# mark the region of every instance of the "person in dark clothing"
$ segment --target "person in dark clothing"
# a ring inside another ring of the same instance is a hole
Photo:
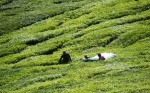
[[[84,55],[85,60],[88,60],[89,59],[88,55]]]
[[[86,62],[87,60],[88,62],[90,57],[87,56],[89,55],[84,55],[84,58],[80,58],[80,60],[82,60]]]
[[[100,61],[101,60],[105,60],[105,59],[101,54],[101,53],[96,54],[98,55]]]
[[[65,51],[63,51],[63,53],[60,58],[59,61],[60,64],[67,63],[70,61],[72,61],[70,54]]]

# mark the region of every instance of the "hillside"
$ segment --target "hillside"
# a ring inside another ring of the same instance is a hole
[[[1,0],[0,3],[0,93],[72,93],[150,93],[150,43],[150,0]],[[90,57],[94,56],[99,53],[110,52],[116,54],[116,57],[105,61],[98,61],[84,62],[80,60],[87,53]],[[58,61],[61,55],[64,50],[71,54],[72,61],[67,64],[59,64]]]

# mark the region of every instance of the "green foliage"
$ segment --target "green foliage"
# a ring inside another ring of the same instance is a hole
[[[53,4],[47,0],[47,1],[42,2],[42,0],[39,0],[37,3],[35,0],[31,1],[31,2],[27,0],[23,1],[20,1],[18,0],[6,5],[5,5],[1,7],[2,12],[0,16],[1,16],[1,22],[0,26],[1,32],[0,30],[0,35],[2,35],[6,33],[11,32],[13,31],[21,28],[32,24],[42,20],[44,20],[50,17],[54,17],[54,16],[62,14],[67,11],[73,10],[77,8],[79,8],[79,6],[84,4],[84,2],[71,3],[71,2],[67,4],[64,3],[58,6],[54,4]],[[40,4],[37,8],[37,5],[39,2]],[[71,6],[73,7],[70,7]]]
[[[15,45],[11,43],[4,43],[6,44],[1,44],[0,49],[1,47],[0,53],[0,57],[4,57],[3,56],[15,53],[17,53],[26,48],[26,45],[25,44],[21,44],[15,43],[17,45],[13,46]]]
[[[121,38],[119,38],[114,42],[113,43],[111,46],[119,46],[119,45],[123,47],[125,47],[133,44],[139,40],[143,39],[144,38],[149,36],[150,35],[149,32],[150,34],[149,27],[145,26],[143,28],[143,25],[140,25],[138,26],[132,30],[127,32],[127,33],[122,34],[120,37]]]
[[[43,0],[1,0],[0,3],[0,64],[0,92],[5,93],[24,93],[28,92],[35,93],[101,93],[120,93],[124,92],[131,93],[150,93],[150,87],[149,89],[150,82],[149,75],[150,66],[149,62],[150,58],[150,33],[149,29],[150,21],[150,0],[137,0],[139,1],[131,0]],[[80,59],[86,54],[91,57],[95,56],[99,51],[100,53],[109,52],[116,53],[116,57],[105,61],[94,61],[84,62]],[[64,49],[72,56],[72,62],[65,64],[59,64],[58,61]]]

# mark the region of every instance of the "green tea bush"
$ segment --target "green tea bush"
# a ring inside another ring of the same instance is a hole
[[[16,45],[14,45],[10,43],[8,45],[7,43],[0,46],[1,49],[0,52],[0,57],[1,57],[12,54],[21,52],[23,50],[27,47],[26,46],[25,44],[17,44],[16,42]]]
[[[118,40],[115,41],[117,44],[118,47],[119,45],[123,47],[125,47],[131,45],[140,40],[144,38],[149,36],[149,32],[148,29],[150,28],[140,25],[139,26],[131,30],[126,33],[121,35],[119,39],[118,37]],[[115,45],[114,41],[113,44],[114,45]]]
[[[150,45],[149,16],[150,15],[149,8],[150,0],[137,0],[139,1],[131,0],[43,0],[13,0],[9,3],[4,3],[9,0],[1,0],[0,3],[0,22],[1,20],[0,29],[0,92],[5,93],[15,93],[36,92],[40,93],[44,92],[47,93],[51,92],[54,93],[96,93],[105,92],[109,93],[132,92],[149,93],[149,77],[150,77],[149,73],[150,67],[149,63],[150,57],[150,53],[149,49]],[[117,54],[114,58],[103,61],[100,60],[96,61],[91,61],[85,62],[81,60],[86,53],[89,57],[93,57],[100,53],[106,53],[104,52]],[[72,61],[67,64],[59,64],[58,60],[62,54],[62,51],[67,51],[71,55]]]
[[[60,5],[59,7],[56,5],[50,4],[52,3],[47,3],[47,4],[43,2],[39,8],[37,8],[35,2],[32,2],[33,6],[35,6],[35,7],[30,7],[30,3],[25,2],[27,3],[26,6],[22,7],[22,4],[23,3],[15,1],[17,2],[12,2],[15,3],[19,3],[19,5],[18,5],[20,8],[19,12],[18,9],[13,10],[12,11],[17,14],[17,15],[5,17],[2,17],[2,20],[7,20],[3,22],[0,27],[1,30],[0,35],[4,34],[5,33],[12,32],[12,30],[15,30],[23,27],[26,26],[30,25],[37,22],[48,18],[49,17],[53,17],[60,14],[64,13],[66,11],[73,10],[77,8],[78,8],[79,5],[78,4],[80,3],[72,3]],[[29,10],[36,10],[34,11],[30,11],[22,12],[22,11],[27,8],[32,8]],[[10,3],[10,6],[4,6],[2,7],[12,7],[15,5],[11,4]],[[5,13],[11,13],[8,11],[3,11],[5,15]],[[81,5],[85,3],[84,2],[79,4],[81,4]],[[6,25],[10,27],[5,27]],[[70,5],[73,5],[71,8]],[[41,13],[41,9],[43,10]],[[52,7],[47,7],[50,6]],[[16,11],[14,10],[18,10]],[[17,13],[18,11],[19,13]],[[16,21],[17,20],[19,21]]]
[[[5,5],[6,5],[13,2],[13,0],[1,0],[0,2],[0,6]]]

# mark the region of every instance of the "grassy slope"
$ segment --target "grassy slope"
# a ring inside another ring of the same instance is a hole
[[[150,20],[150,0],[138,0],[137,2],[133,0],[68,0],[5,0],[1,0],[0,3],[0,49],[0,92],[13,93],[38,92],[38,93],[42,92],[57,93],[98,93],[102,92],[107,93],[117,92],[118,93],[122,92],[129,93],[150,93],[150,72],[149,74],[150,66],[149,62],[150,58]],[[114,52],[117,56],[111,60],[95,62],[83,62],[79,60],[85,53],[91,56],[95,56],[97,52]],[[71,55],[73,61],[68,64],[58,64],[58,60],[63,50],[67,50]]]

